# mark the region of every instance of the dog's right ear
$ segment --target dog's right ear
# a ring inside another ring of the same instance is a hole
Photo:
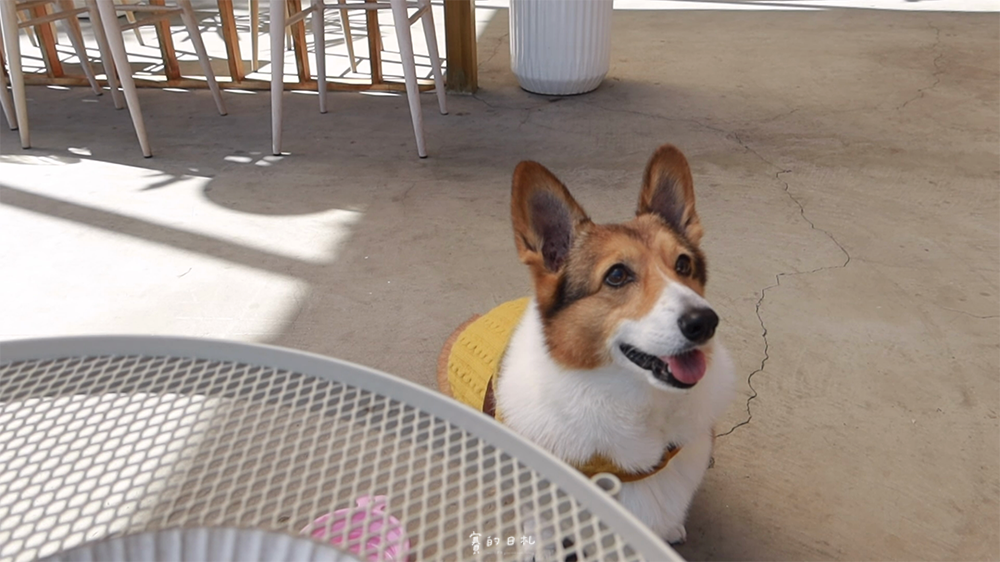
[[[566,187],[550,172],[538,162],[523,161],[516,168],[513,175],[511,209],[515,240],[521,261],[533,269],[537,275],[547,272],[554,273],[561,269],[572,245],[576,231],[580,225],[590,220],[586,213],[570,194]]]

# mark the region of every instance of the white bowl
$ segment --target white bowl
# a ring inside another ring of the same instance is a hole
[[[359,562],[357,558],[330,545],[322,544],[303,537],[262,530],[213,527],[196,527],[192,528],[159,530],[105,539],[87,543],[45,558],[39,562],[285,562]]]

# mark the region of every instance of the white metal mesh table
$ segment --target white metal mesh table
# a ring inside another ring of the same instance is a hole
[[[298,535],[322,515],[344,509],[347,525],[320,524],[319,538],[360,554],[359,559],[462,560],[680,560],[677,554],[586,478],[482,414],[417,385],[362,367],[314,355],[272,347],[196,339],[149,337],[78,337],[0,342],[0,562],[32,561],[92,541],[159,530],[200,527],[250,529]],[[379,511],[357,507],[358,497],[382,497]],[[393,539],[392,525],[403,532]]]

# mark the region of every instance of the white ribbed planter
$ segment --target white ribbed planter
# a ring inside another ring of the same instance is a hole
[[[568,95],[588,92],[597,88],[609,70],[611,22],[614,0],[510,0],[510,32],[511,68],[522,88],[531,92],[550,95]]]

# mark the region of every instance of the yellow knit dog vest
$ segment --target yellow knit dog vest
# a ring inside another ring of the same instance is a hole
[[[499,372],[501,361],[516,327],[530,302],[528,297],[501,304],[474,321],[461,333],[451,349],[448,362],[448,379],[454,398],[478,410],[483,411],[484,400],[489,383]]]

